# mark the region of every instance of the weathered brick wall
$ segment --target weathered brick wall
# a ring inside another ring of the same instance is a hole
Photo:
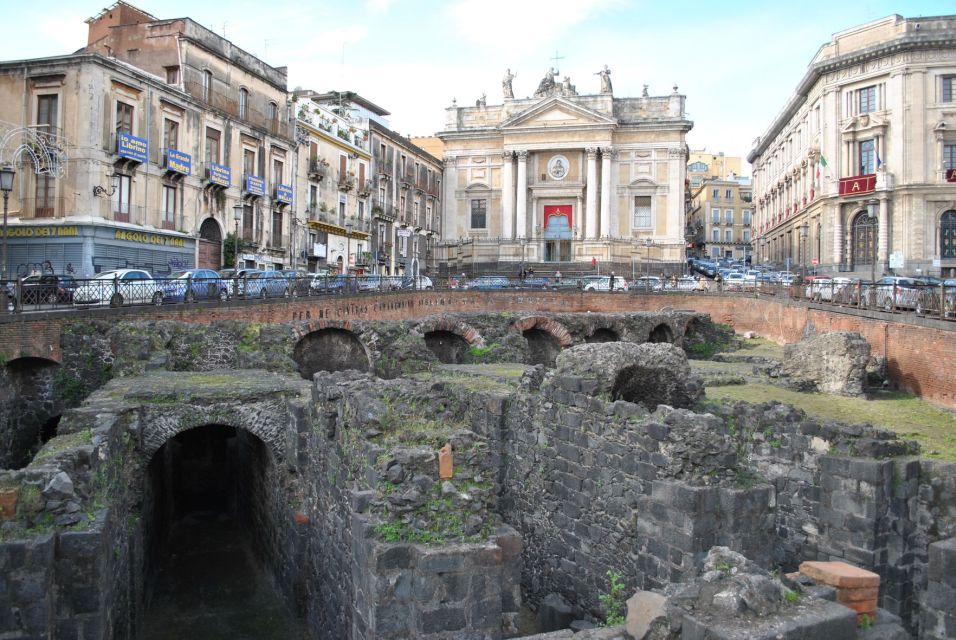
[[[436,291],[383,293],[375,296],[344,296],[259,303],[255,301],[217,305],[169,305],[161,308],[141,307],[51,313],[41,319],[21,315],[11,318],[0,316],[0,355],[6,361],[23,356],[47,357],[59,362],[59,328],[62,322],[79,318],[103,318],[112,321],[165,319],[193,323],[209,323],[219,320],[242,320],[260,323],[331,320],[406,320],[439,313],[498,311],[567,313],[656,311],[662,308],[682,308],[710,314],[715,322],[731,324],[740,331],[752,331],[780,342],[798,341],[810,325],[818,331],[846,330],[860,332],[870,344],[874,355],[886,356],[892,381],[903,388],[944,406],[956,408],[956,368],[939,366],[956,358],[956,324],[885,312],[820,307],[771,297],[688,294],[661,295],[543,292]]]

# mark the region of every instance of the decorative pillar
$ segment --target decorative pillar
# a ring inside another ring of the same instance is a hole
[[[843,247],[844,239],[842,219],[842,211],[839,205],[834,213],[833,230],[833,258],[834,264],[838,267],[843,264]]]
[[[888,207],[888,199],[884,197],[879,200],[878,227],[878,260],[883,265],[887,264],[888,258],[888,238],[889,234]]]
[[[512,239],[514,236],[514,230],[513,226],[514,218],[514,199],[515,193],[513,179],[513,159],[514,153],[510,151],[503,152],[502,163],[502,193],[501,197],[502,209],[501,234],[504,239]]]
[[[527,236],[527,164],[528,150],[522,150],[517,152],[518,163],[517,174],[517,188],[516,237],[523,238]]]
[[[600,222],[600,237],[607,237],[611,236],[611,162],[613,151],[611,147],[602,148],[601,179]]]
[[[586,194],[586,210],[585,214],[586,222],[584,238],[589,239],[597,238],[598,229],[597,221],[597,161],[596,163],[597,152],[597,148],[587,148],[587,171]]]

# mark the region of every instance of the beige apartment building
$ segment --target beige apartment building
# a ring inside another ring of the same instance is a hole
[[[436,257],[435,247],[442,231],[442,162],[406,138],[393,131],[384,123],[372,121],[371,126],[374,178],[374,191],[372,244],[380,272],[390,274],[435,275]]]
[[[37,172],[28,154],[19,153],[16,182],[10,198],[8,269],[15,275],[43,268],[85,276],[113,268],[143,267],[158,275],[191,266],[221,267],[224,236],[238,227],[242,240],[240,264],[267,268],[289,266],[295,156],[286,109],[286,72],[269,66],[187,18],[163,21],[120,1],[89,20],[88,47],[75,55],[0,63],[0,116],[7,131],[35,128],[59,133],[66,170],[60,178]],[[3,148],[3,163],[13,159],[15,145]]]
[[[794,264],[818,264],[826,271],[852,272],[867,278],[887,273],[956,276],[956,20],[954,16],[908,18],[894,15],[837,33],[820,48],[790,100],[747,156],[753,167],[755,206],[755,252],[764,260],[781,265],[788,257]]]
[[[688,228],[689,254],[695,257],[712,259],[729,258],[745,260],[751,256],[752,229],[753,215],[751,183],[748,178],[725,179],[711,178],[703,181],[696,189],[692,189],[692,205],[688,217]]]
[[[690,150],[688,160],[687,176],[691,190],[695,190],[700,187],[704,180],[711,178],[729,178],[742,175],[742,158],[734,156],[726,156],[723,152],[713,153],[702,150]]]
[[[655,259],[682,265],[684,259],[686,148],[685,136],[692,126],[684,111],[685,97],[675,90],[669,95],[614,98],[608,73],[580,94],[567,76],[562,83],[550,69],[531,98],[512,98],[511,73],[504,78],[502,103],[489,105],[483,96],[472,106],[453,105],[446,110],[446,126],[438,135],[444,145],[444,220],[442,226],[442,260],[451,271],[497,267],[501,263],[551,263],[556,270],[595,265],[630,273],[635,262],[645,259],[652,245]]]

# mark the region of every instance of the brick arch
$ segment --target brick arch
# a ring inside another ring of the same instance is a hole
[[[315,368],[315,358],[308,364],[310,348],[315,346],[310,337],[322,331],[344,332],[360,347],[365,366],[362,370],[371,371],[377,358],[372,355],[377,353],[375,346],[364,332],[357,329],[351,321],[345,320],[315,320],[296,324],[293,328],[294,343],[292,353],[293,358],[299,366],[300,372],[307,379],[311,379],[311,375],[314,370],[321,370]],[[347,359],[352,359],[346,348],[344,356]]]
[[[571,334],[565,326],[553,319],[543,316],[527,316],[516,321],[513,326],[518,332],[522,333],[531,329],[538,329],[548,333],[557,340],[559,344],[563,349],[571,346],[573,342]]]
[[[463,321],[447,315],[427,317],[415,327],[415,331],[423,335],[431,332],[438,331],[443,331],[457,335],[466,341],[470,346],[481,347],[485,345],[485,341],[477,329],[471,325]]]
[[[215,404],[210,406],[190,405],[188,412],[173,412],[168,415],[153,413],[145,422],[141,438],[145,461],[149,462],[164,444],[180,433],[210,425],[222,425],[244,430],[260,439],[272,453],[277,463],[285,461],[293,465],[296,459],[291,450],[293,441],[288,411],[276,402],[262,402],[250,407],[245,405],[232,407]]]

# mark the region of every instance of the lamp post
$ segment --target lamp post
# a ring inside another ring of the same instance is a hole
[[[235,227],[234,246],[234,267],[237,272],[239,268],[239,226],[244,214],[244,207],[240,202],[233,206],[234,212]]]
[[[0,279],[7,280],[7,241],[8,200],[9,194],[13,187],[13,183],[15,175],[15,169],[10,165],[6,165],[0,169],[0,189],[3,193],[3,220],[2,259],[2,273],[0,273]]]
[[[805,249],[806,241],[809,231],[809,224],[805,221],[797,227],[800,240],[800,254],[802,275],[806,278],[806,270]]]
[[[343,274],[347,275],[348,271],[350,255],[350,244],[351,236],[353,232],[353,224],[350,222],[345,225],[347,238],[347,249],[346,254],[343,261]]]
[[[653,245],[653,239],[648,236],[645,240],[645,244],[646,248],[645,255],[646,258],[645,263],[645,276],[649,276],[650,250]]]
[[[867,203],[867,225],[868,229],[878,227],[877,209],[879,203],[877,199],[870,199]],[[872,241],[871,246],[871,286],[875,281],[875,268],[877,260],[877,232],[868,233]]]

